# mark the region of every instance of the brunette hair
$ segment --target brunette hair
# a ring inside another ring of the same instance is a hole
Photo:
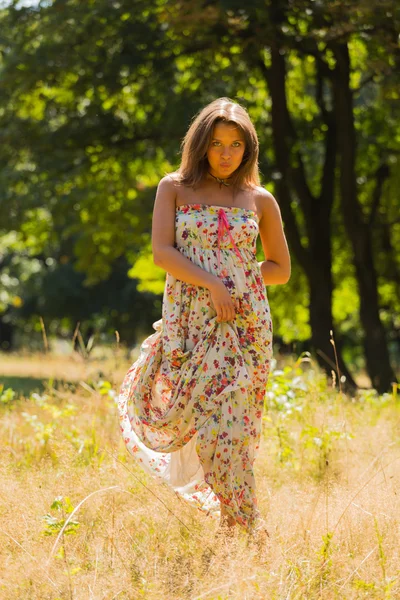
[[[181,164],[174,177],[177,183],[195,188],[207,173],[209,166],[207,155],[207,150],[212,137],[214,126],[219,122],[236,125],[242,132],[245,142],[245,149],[241,164],[232,176],[232,185],[235,192],[244,185],[252,187],[260,185],[258,165],[259,144],[255,128],[245,108],[228,98],[224,97],[215,100],[203,108],[194,118],[181,144],[182,154]]]

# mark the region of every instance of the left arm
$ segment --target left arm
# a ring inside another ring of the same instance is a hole
[[[290,277],[291,269],[290,257],[288,247],[284,233],[283,228],[280,210],[277,202],[273,196],[263,188],[257,200],[258,208],[261,214],[259,226],[260,236],[265,257],[265,261],[259,263],[264,283],[268,285],[282,284],[287,283]]]

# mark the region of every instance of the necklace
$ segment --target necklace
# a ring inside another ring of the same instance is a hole
[[[222,185],[229,186],[233,183],[231,182],[228,183],[227,180],[228,178],[225,179],[219,178],[213,175],[209,172],[208,172],[217,182],[218,184],[219,182],[220,190]]]

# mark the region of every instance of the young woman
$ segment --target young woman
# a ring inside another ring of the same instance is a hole
[[[155,332],[142,343],[138,360],[131,366],[122,384],[119,400],[122,433],[128,449],[146,469],[168,483],[184,498],[212,514],[221,514],[221,523],[230,527],[238,523],[251,533],[263,526],[257,504],[253,465],[259,445],[263,408],[272,350],[272,326],[265,285],[286,283],[290,275],[290,260],[279,209],[275,198],[260,185],[258,167],[258,141],[256,132],[245,108],[227,98],[220,98],[207,105],[193,121],[182,143],[182,160],[178,170],[162,178],[158,186],[153,212],[152,243],[154,262],[167,272],[161,319],[153,324]],[[256,241],[259,233],[265,257],[260,264],[256,258]]]

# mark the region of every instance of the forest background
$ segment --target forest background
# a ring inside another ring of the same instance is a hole
[[[49,337],[70,340],[78,322],[86,344],[113,342],[116,330],[125,346],[137,344],[160,317],[165,273],[152,263],[150,231],[154,197],[159,178],[179,165],[180,143],[194,114],[210,101],[225,95],[246,106],[259,134],[261,183],[275,195],[280,205],[293,263],[292,277],[288,285],[268,287],[277,347],[296,354],[311,349],[325,369],[336,369],[330,331],[334,335],[340,371],[349,383],[364,369],[379,393],[391,389],[400,365],[400,279],[399,156],[400,152],[398,27],[400,16],[394,0],[314,1],[162,0],[48,0],[30,6],[21,2],[2,3],[0,14],[0,178],[0,342],[2,352],[23,348],[38,349],[42,343],[42,319]],[[259,239],[259,260],[263,257]]]

